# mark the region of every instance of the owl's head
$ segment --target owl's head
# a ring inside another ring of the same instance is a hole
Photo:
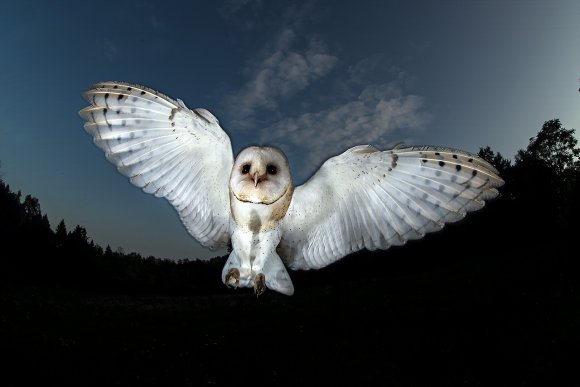
[[[281,198],[286,193],[293,188],[287,158],[281,150],[271,147],[253,147],[244,148],[237,156],[231,173],[229,186],[232,193],[239,201],[263,204],[272,204]]]

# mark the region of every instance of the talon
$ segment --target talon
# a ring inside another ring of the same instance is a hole
[[[260,273],[255,276],[254,281],[254,289],[256,296],[257,297],[258,297],[264,293],[266,289],[265,277],[263,273]]]
[[[233,268],[229,269],[226,275],[226,279],[225,283],[228,288],[234,287],[232,288],[238,288],[239,284],[240,274],[239,270],[236,268]]]

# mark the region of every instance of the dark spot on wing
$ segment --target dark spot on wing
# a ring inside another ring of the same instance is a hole
[[[107,115],[108,110],[107,108],[103,108],[103,112],[105,121],[107,125],[110,128],[108,129],[112,129],[112,125],[108,122]]]
[[[476,176],[477,174],[477,170],[473,170],[472,172],[472,176]]]
[[[200,118],[204,121],[208,123],[210,123],[205,117],[198,112],[196,111],[198,110],[193,110],[193,111],[196,115],[196,116]]]
[[[462,168],[461,165],[456,165],[456,170],[459,172],[461,169]]]
[[[441,161],[440,160],[439,165],[440,167],[444,167],[445,166],[445,162]]]

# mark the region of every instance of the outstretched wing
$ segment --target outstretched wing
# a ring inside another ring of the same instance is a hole
[[[498,192],[495,188],[504,184],[494,167],[475,155],[454,149],[430,147],[414,147],[381,151],[371,146],[364,145],[352,148],[341,154],[326,161],[312,178],[303,185],[297,187],[283,225],[283,237],[277,251],[291,269],[321,268],[351,253],[365,248],[369,250],[386,249],[394,245],[402,245],[408,240],[422,238],[426,233],[442,229],[444,224],[462,219],[468,212],[483,208],[485,200],[496,197]]]
[[[116,166],[119,172],[128,177],[131,183],[156,196],[166,198],[175,208],[189,233],[205,246],[212,248],[226,245],[229,241],[229,204],[228,181],[233,162],[233,157],[230,140],[213,115],[204,109],[188,109],[181,100],[174,100],[158,92],[142,86],[119,82],[104,82],[95,85],[82,95],[91,105],[78,112],[87,121],[83,127],[93,136],[95,144],[105,152],[106,158]]]

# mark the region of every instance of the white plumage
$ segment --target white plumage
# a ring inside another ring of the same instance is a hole
[[[296,189],[283,226],[284,232],[279,249],[292,269],[321,268],[351,253],[365,248],[369,250],[382,249],[404,244],[408,240],[419,239],[429,232],[440,230],[447,223],[462,219],[467,212],[483,208],[484,201],[497,196],[498,192],[495,188],[503,184],[494,167],[477,156],[453,149],[429,147],[415,147],[382,151],[370,146],[358,146],[326,161],[315,175],[307,182]]]
[[[146,87],[120,82],[102,82],[83,94],[91,105],[81,110],[80,115],[86,120],[85,129],[93,136],[95,144],[104,151],[106,156],[133,184],[158,197],[164,197],[174,206],[189,233],[205,246],[212,248],[232,244],[233,250],[222,272],[222,279],[226,285],[252,287],[260,295],[266,287],[291,295],[294,289],[286,269],[318,269],[360,249],[384,249],[423,237],[426,233],[439,230],[447,223],[461,219],[469,212],[482,208],[487,200],[496,197],[503,181],[494,167],[476,155],[448,148],[426,147],[395,148],[381,151],[369,145],[356,146],[326,161],[309,181],[298,187],[293,186],[286,158],[279,149],[267,147],[253,147],[242,150],[234,162],[230,140],[215,117],[205,109],[188,109],[181,100],[175,100]]]
[[[213,115],[204,109],[189,110],[180,100],[175,100],[145,87],[118,82],[103,82],[84,93],[84,98],[92,104],[78,112],[86,120],[85,129],[93,136],[95,144],[104,151],[108,160],[117,166],[118,171],[129,178],[131,183],[158,197],[165,197],[176,209],[189,233],[205,246],[210,248],[224,246],[229,242],[229,194],[228,190],[229,172],[233,164],[233,158],[230,140]]]

